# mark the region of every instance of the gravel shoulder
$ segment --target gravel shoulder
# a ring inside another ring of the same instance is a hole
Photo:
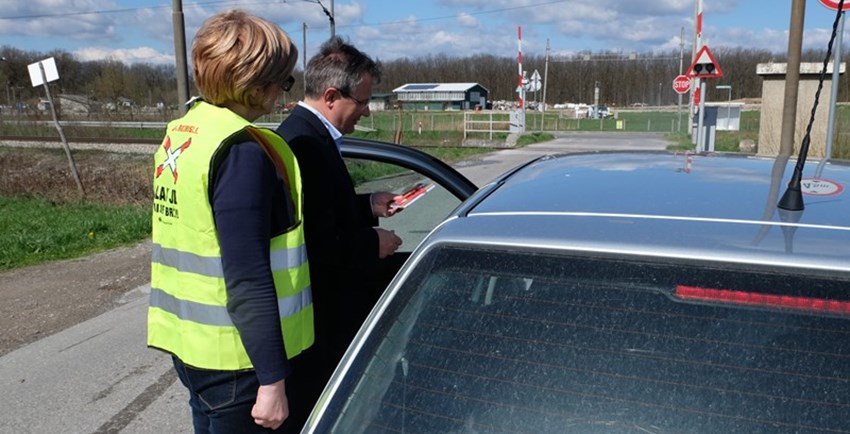
[[[0,356],[27,344],[38,340],[108,311],[119,305],[122,298],[125,294],[150,281],[150,240],[135,245],[119,248],[82,258],[54,262],[12,270],[0,273]]]

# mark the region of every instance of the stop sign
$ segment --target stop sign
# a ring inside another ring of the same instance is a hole
[[[678,75],[673,81],[673,90],[679,94],[687,93],[690,89],[690,80],[687,76],[683,75]]]
[[[838,8],[839,2],[834,0],[819,0],[821,4],[828,8],[833,10],[837,10]],[[845,4],[843,5],[842,10],[845,11],[850,10],[850,1],[845,0]]]

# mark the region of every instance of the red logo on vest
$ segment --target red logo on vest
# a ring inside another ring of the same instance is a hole
[[[186,149],[190,146],[191,142],[191,138],[190,138],[178,148],[173,151],[171,149],[170,137],[166,137],[164,145],[164,149],[167,155],[167,157],[165,161],[156,168],[156,179],[160,176],[166,167],[168,167],[172,173],[175,185],[178,179],[177,164],[177,159],[182,153]]]

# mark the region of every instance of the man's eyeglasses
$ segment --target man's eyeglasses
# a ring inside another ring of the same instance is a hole
[[[339,91],[342,96],[351,100],[357,103],[358,106],[362,107],[366,107],[369,103],[369,99],[361,100],[354,97],[348,93],[347,92]]]
[[[295,80],[294,76],[289,76],[280,86],[282,91],[287,92],[291,89],[295,81]]]

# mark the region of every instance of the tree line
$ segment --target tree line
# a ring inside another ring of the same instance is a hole
[[[570,102],[593,103],[595,89],[599,88],[599,102],[614,106],[643,105],[670,105],[678,103],[678,95],[672,90],[672,79],[690,65],[690,54],[686,52],[682,61],[678,50],[661,53],[582,52],[569,56],[551,56],[527,54],[523,58],[523,68],[530,76],[535,69],[545,78],[546,102],[550,104]],[[0,63],[0,82],[5,87],[0,92],[1,105],[13,106],[20,101],[32,107],[44,94],[43,89],[31,87],[27,65],[54,56],[61,79],[50,84],[52,94],[79,95],[101,103],[114,103],[120,99],[130,100],[137,106],[154,106],[161,102],[172,108],[177,105],[176,72],[175,65],[135,64],[129,65],[114,60],[80,61],[67,51],[55,50],[47,53],[20,50],[9,46],[1,46],[0,54],[5,60]],[[390,94],[393,89],[408,83],[439,83],[462,82],[478,83],[489,90],[489,100],[517,100],[518,69],[517,59],[492,55],[474,55],[466,57],[435,55],[418,58],[404,58],[382,61],[384,76],[382,82],[374,87],[374,94]],[[731,99],[757,98],[761,96],[761,77],[756,74],[756,64],[772,62],[781,63],[786,61],[786,55],[757,49],[720,47],[711,50],[723,70],[724,77],[710,80],[707,87],[710,100],[724,100],[729,97],[728,90],[713,90],[712,85],[731,85]],[[303,75],[299,69],[295,73],[296,83],[285,100],[295,101],[303,97]],[[822,63],[827,50],[806,50],[802,56],[804,62]],[[839,101],[848,101],[850,90],[847,80],[840,80]],[[542,90],[526,94],[526,101],[543,101]],[[196,94],[190,78],[190,94]]]

